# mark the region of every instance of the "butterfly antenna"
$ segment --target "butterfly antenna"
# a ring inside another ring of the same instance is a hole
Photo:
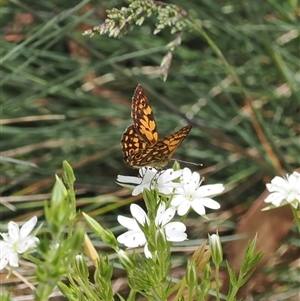
[[[199,163],[198,163],[187,161],[182,160],[174,158],[169,159],[173,161],[178,161],[179,162],[188,164],[198,166],[203,166],[203,164]]]

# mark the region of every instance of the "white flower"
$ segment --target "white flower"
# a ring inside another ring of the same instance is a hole
[[[152,254],[149,250],[147,240],[145,234],[139,225],[145,226],[150,224],[149,218],[143,209],[136,204],[132,204],[130,207],[131,215],[132,213],[133,218],[129,218],[122,216],[118,216],[118,222],[129,230],[117,238],[118,242],[124,244],[127,248],[132,248],[140,246],[144,246],[144,253],[147,258],[152,258]],[[165,203],[160,203],[155,220],[155,224],[158,231],[164,231],[168,241],[176,242],[185,240],[187,236],[185,232],[186,228],[184,224],[180,222],[170,222],[175,215],[176,209],[172,207],[165,209]]]
[[[265,184],[270,193],[268,197],[265,200],[266,203],[271,203],[277,207],[290,203],[296,210],[300,202],[300,175],[297,171],[290,175],[286,175],[286,178],[281,177],[277,176],[271,180],[271,183]]]
[[[162,202],[159,206],[155,220],[155,223],[157,227],[160,231],[165,231],[167,241],[174,242],[178,242],[183,241],[187,239],[187,234],[185,233],[186,229],[186,226],[181,222],[170,222],[173,218],[177,209],[174,207],[168,207],[170,208],[166,209],[166,204]]]
[[[8,224],[8,233],[0,233],[4,241],[0,241],[0,270],[4,268],[8,263],[12,267],[17,267],[20,265],[18,264],[19,254],[25,253],[29,249],[35,247],[39,240],[39,239],[29,234],[33,229],[37,222],[37,217],[35,216],[28,221],[20,229],[16,222],[10,221]]]
[[[181,176],[183,172],[182,170],[174,171],[173,169],[169,169],[161,171],[159,171],[152,167],[144,167],[139,170],[140,177],[125,176],[119,175],[116,180],[121,183],[125,183],[137,185],[133,190],[132,195],[135,196],[143,192],[144,188],[149,190],[153,189],[157,189],[161,194],[168,195],[172,194],[173,189],[182,186],[182,184],[174,182],[173,181]]]
[[[181,178],[181,183],[183,183],[183,187],[179,188],[176,188],[175,195],[171,202],[171,206],[176,206],[178,215],[183,216],[188,212],[191,207],[200,215],[205,215],[205,207],[212,209],[219,209],[220,207],[219,203],[208,197],[214,195],[221,193],[224,189],[223,184],[217,184],[200,186],[202,182],[200,179],[200,175],[196,172],[192,173],[190,169],[184,168],[182,177]]]
[[[129,218],[124,216],[119,215],[117,219],[119,223],[123,226],[129,230],[117,237],[118,242],[124,245],[129,248],[133,248],[145,245],[144,252],[147,258],[150,254],[150,258],[152,254],[148,251],[147,242],[145,235],[138,224],[145,225],[145,223],[149,224],[149,220],[144,210],[139,206],[135,204],[131,204],[130,209],[133,218]]]

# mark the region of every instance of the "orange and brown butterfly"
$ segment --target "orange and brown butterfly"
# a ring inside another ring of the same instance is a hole
[[[157,128],[152,109],[142,85],[138,85],[134,93],[132,100],[132,110],[131,115],[134,123],[128,127],[122,136],[121,143],[125,163],[132,168],[140,168],[146,166],[154,167],[160,169],[167,165],[176,150],[191,130],[192,126],[186,126],[174,133],[160,139],[157,130]]]

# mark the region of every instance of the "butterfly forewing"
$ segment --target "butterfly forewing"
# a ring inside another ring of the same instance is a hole
[[[146,95],[141,85],[138,85],[132,99],[132,116],[134,124],[128,127],[122,137],[121,144],[125,163],[132,168],[140,168],[146,166],[152,166],[161,169],[168,163],[176,150],[191,130],[191,126],[187,126],[172,134],[167,136],[163,139],[159,139],[156,124],[151,106],[150,106]]]
[[[132,100],[132,113],[131,113],[136,131],[139,136],[150,145],[155,144],[158,140],[158,134],[155,120],[152,109],[150,105],[146,94],[144,90],[141,85],[138,85],[134,93]]]

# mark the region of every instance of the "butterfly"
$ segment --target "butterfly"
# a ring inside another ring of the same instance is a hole
[[[189,133],[192,127],[190,125],[182,128],[176,132],[160,139],[158,134],[157,127],[152,109],[150,105],[146,94],[142,86],[138,85],[134,93],[132,100],[132,107],[131,116],[133,120],[133,124],[128,127],[122,136],[121,143],[125,164],[132,168],[141,168],[145,166],[150,166],[159,169],[161,169],[166,166],[171,159],[173,154],[185,138]]]

